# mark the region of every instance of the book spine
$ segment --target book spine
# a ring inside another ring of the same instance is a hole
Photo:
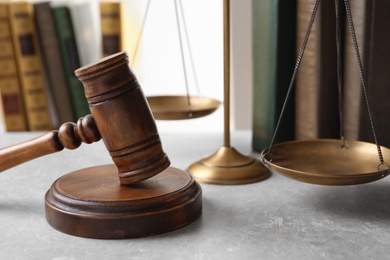
[[[24,111],[22,95],[17,71],[16,60],[11,37],[6,5],[5,3],[0,3],[0,89],[2,101],[5,127],[6,131],[27,131],[27,125]]]
[[[390,103],[388,102],[390,79],[390,65],[389,61],[390,57],[390,38],[389,31],[390,21],[388,18],[388,13],[390,9],[390,1],[367,1],[365,7],[365,29],[364,36],[365,40],[362,58],[363,60],[363,69],[366,76],[366,88],[372,115],[375,125],[378,144],[386,147],[390,147],[390,141],[389,128],[390,124],[389,117],[386,111],[390,111]],[[374,135],[371,126],[371,120],[367,109],[367,105],[363,93],[361,96],[359,135],[359,140],[371,142],[374,142]]]
[[[101,51],[103,57],[116,53],[123,50],[122,27],[122,9],[123,7],[121,2],[106,2],[102,1],[104,2],[100,2],[100,15],[101,35],[102,39],[101,40],[102,44]]]
[[[82,117],[90,113],[89,106],[84,93],[84,89],[82,84],[77,78],[73,72],[80,67],[79,55],[78,52],[73,26],[69,9],[67,6],[57,6],[52,9],[56,28],[57,35],[59,42],[65,74],[67,79],[67,82],[70,93],[73,111],[74,111],[74,118],[75,120],[80,117]]]
[[[253,1],[253,17],[253,81],[253,132],[252,145],[254,150],[260,151],[268,146],[271,140],[273,133],[275,124],[274,120],[275,112],[275,95],[276,79],[277,27],[277,15],[278,1]]]
[[[70,9],[72,21],[75,26],[74,27],[76,37],[77,46],[79,51],[81,67],[82,66],[93,63],[99,60],[101,56],[100,49],[100,27],[98,26],[99,18],[97,13],[98,7],[98,3],[87,1],[89,2],[73,2],[68,5]]]
[[[318,88],[319,86],[318,127],[319,130],[317,138],[340,138],[340,124],[339,95],[338,86],[337,63],[336,26],[335,1],[325,1],[321,2],[320,15],[321,20],[319,29],[320,35],[320,58],[319,77]],[[339,2],[340,14],[340,25],[343,25],[344,9],[344,3]],[[341,46],[343,46],[343,36],[340,40],[341,55],[340,59],[343,64],[343,51]],[[340,26],[341,34],[342,36],[344,27]]]
[[[297,5],[296,1],[286,0],[280,0],[279,5],[278,18],[279,16],[278,29],[277,70],[276,105],[277,116],[275,118],[275,124],[276,124],[282,108],[284,104],[293,73],[296,61],[296,14]],[[287,101],[283,117],[281,120],[279,128],[279,133],[276,137],[276,142],[287,141],[293,140],[295,137],[295,86],[294,84],[288,100]]]
[[[319,70],[317,64],[319,61],[316,55],[320,50],[319,46],[316,42],[320,41],[318,33],[318,27],[315,23],[312,28],[302,61],[296,79],[296,127],[295,131],[296,135],[296,139],[312,139],[317,138],[319,130],[317,122],[318,114],[317,115],[318,108],[317,106],[319,97],[318,86]],[[312,1],[302,0],[298,0],[297,9],[297,52],[298,52],[303,41],[313,8]],[[321,18],[319,13],[317,13],[316,22],[318,22]]]
[[[74,119],[70,98],[65,75],[60,51],[50,4],[49,2],[34,3],[35,20],[39,41],[40,48],[44,67],[47,74],[48,86],[53,97],[54,104],[58,122],[56,127],[65,122],[73,121]]]
[[[345,39],[345,51],[344,74],[344,105],[343,109],[344,113],[344,123],[343,121],[345,138],[351,140],[359,140],[359,135],[360,115],[361,111],[360,107],[362,104],[362,89],[358,65],[353,42],[351,35],[348,28]],[[354,22],[356,35],[359,45],[359,53],[364,54],[366,43],[364,38],[365,28],[366,4],[366,0],[358,0],[349,2]],[[363,61],[365,60],[363,55]]]
[[[302,60],[296,79],[296,97],[295,95],[296,122],[295,129],[296,139],[310,139],[338,137],[339,127],[337,81],[336,37],[335,26],[335,9],[333,1],[322,1],[318,10]],[[297,53],[300,50],[314,6],[314,2],[310,0],[298,0],[297,5]]]
[[[28,129],[31,131],[44,131],[49,130],[52,128],[48,103],[44,80],[43,72],[41,62],[41,58],[37,42],[37,38],[33,16],[32,4],[27,2],[11,2],[8,4],[9,18],[11,26],[11,32],[17,59],[17,63],[18,71],[23,93],[24,101],[28,124]]]
[[[253,127],[252,146],[254,150],[261,151],[269,145],[274,134],[275,128],[283,102],[283,98],[286,96],[290,78],[291,78],[294,66],[295,48],[295,10],[296,6],[294,1],[274,0],[269,0],[265,1],[252,1],[253,37],[252,39],[253,47]],[[293,102],[290,101],[283,118],[283,125],[279,130],[276,141],[281,141],[292,140],[294,137],[294,115]],[[293,95],[290,99],[294,99]]]

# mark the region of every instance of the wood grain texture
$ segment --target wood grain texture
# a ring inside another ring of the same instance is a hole
[[[71,149],[75,149],[80,146],[81,142],[90,143],[99,141],[101,138],[93,119],[92,115],[88,115],[85,117],[79,119],[77,124],[71,123],[66,123],[62,125],[58,131],[54,130],[36,138],[22,143],[5,148],[0,150],[0,172],[28,161],[56,152],[63,150],[64,148]]]
[[[119,174],[122,184],[126,185],[144,180],[153,176],[159,173],[170,165],[169,159],[163,151],[156,124],[143,92],[135,76],[128,66],[128,57],[126,52],[122,52],[107,57],[95,64],[85,66],[75,71],[76,76],[84,83],[85,94],[87,98],[98,129],[105,144],[114,162],[118,168]]]
[[[154,235],[176,229],[191,223],[199,217],[202,209],[201,188],[188,173],[178,169],[170,167],[154,177],[139,183],[128,186],[122,185],[118,179],[115,164],[89,168],[70,173],[58,179],[47,193],[45,198],[46,204],[46,218],[50,225],[62,232],[73,235],[92,238],[130,238]]]

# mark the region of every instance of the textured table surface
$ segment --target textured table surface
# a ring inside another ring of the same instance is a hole
[[[355,186],[339,187],[319,186],[297,182],[275,173],[268,179],[259,183],[235,186],[222,186],[201,184],[203,191],[203,212],[201,218],[190,225],[176,231],[152,237],[122,240],[100,240],[75,237],[56,231],[46,223],[44,211],[44,195],[54,181],[62,175],[82,168],[110,163],[111,160],[102,142],[85,146],[73,151],[65,151],[34,160],[0,173],[0,259],[212,259],[390,259],[390,179],[386,178],[374,183]],[[172,162],[172,166],[184,169],[193,162],[217,150],[223,141],[223,135],[218,133],[204,134],[161,133],[163,145]],[[245,154],[251,153],[250,142],[250,132],[232,132],[232,144],[236,149]],[[35,137],[38,133],[0,133],[0,148]],[[252,153],[255,157],[259,158],[259,154]]]

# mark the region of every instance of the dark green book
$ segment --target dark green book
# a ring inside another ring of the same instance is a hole
[[[296,0],[253,0],[252,3],[252,33],[253,55],[253,129],[252,146],[255,151],[261,151],[270,144],[280,112],[282,106],[284,101],[293,71],[295,63],[296,38],[295,34],[296,30]],[[294,95],[291,95],[277,135],[276,142],[291,140],[294,138]]]
[[[80,67],[80,63],[74,31],[71,17],[69,8],[66,6],[57,6],[52,8],[56,27],[57,31],[57,35],[61,51],[64,68],[70,92],[73,110],[75,114],[75,120],[90,113],[89,107],[84,93],[84,89],[82,84],[77,78],[73,72]]]

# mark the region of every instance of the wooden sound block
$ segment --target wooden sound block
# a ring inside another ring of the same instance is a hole
[[[56,180],[46,194],[45,201],[46,219],[53,228],[68,234],[82,237],[110,239],[131,238],[149,236],[178,229],[194,221],[201,215],[202,207],[201,188],[194,180],[192,176],[184,171],[171,167],[149,179],[127,186],[120,184],[116,165],[105,165],[80,170],[65,175]]]

